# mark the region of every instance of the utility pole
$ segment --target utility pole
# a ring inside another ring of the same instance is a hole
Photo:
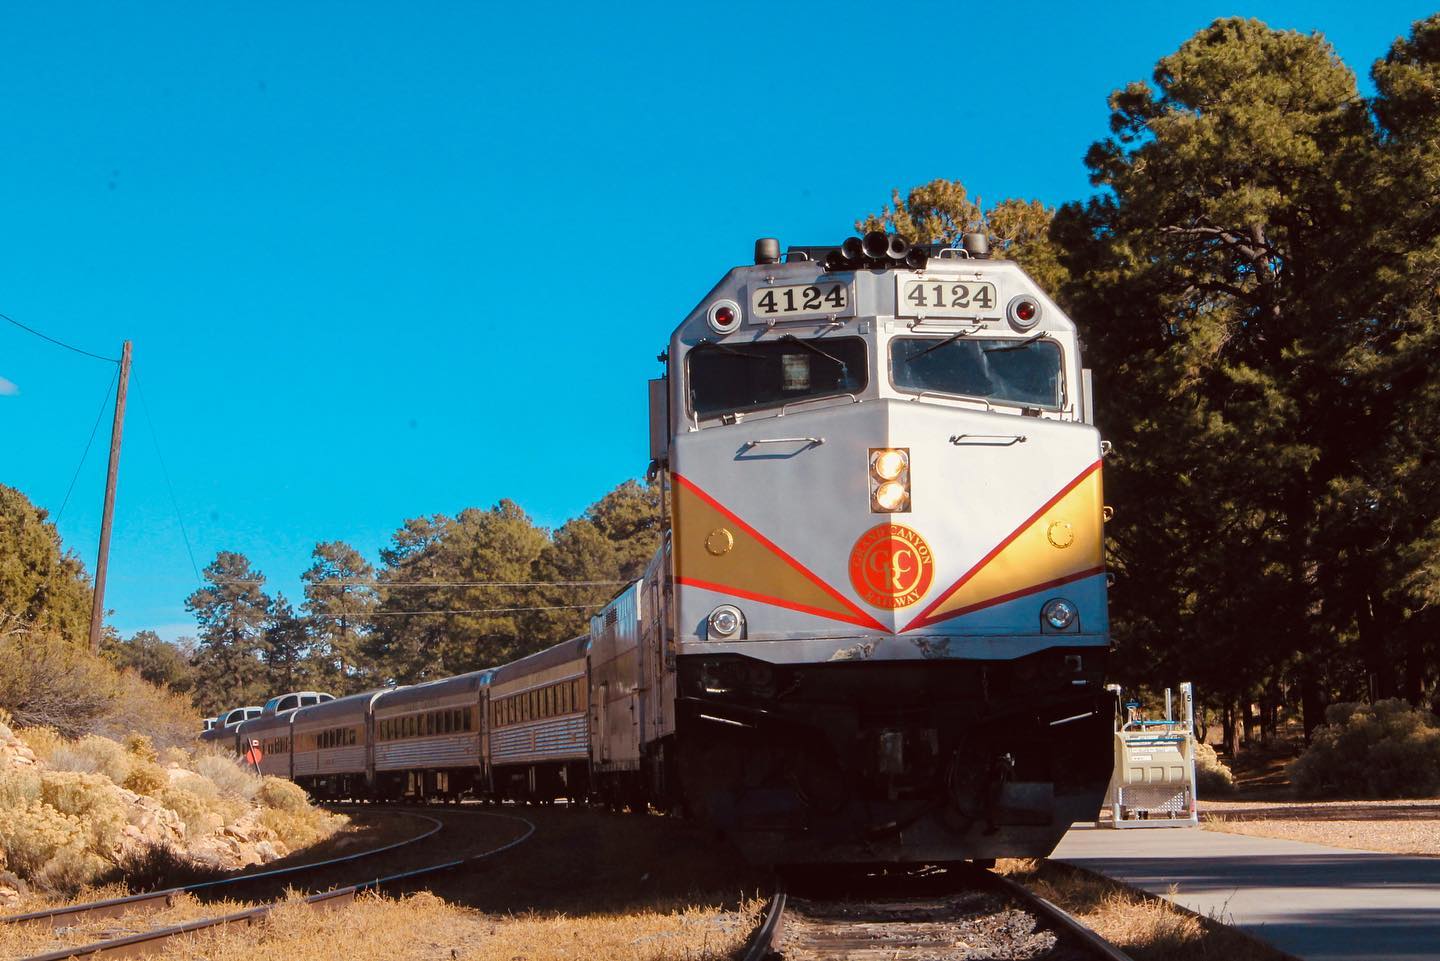
[[[104,601],[109,549],[116,487],[132,348],[131,341],[125,340],[122,349],[109,458],[90,624],[89,641],[92,653],[98,653],[105,605]]]

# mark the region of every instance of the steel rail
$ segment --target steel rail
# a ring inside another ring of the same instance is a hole
[[[783,886],[777,881],[776,888],[768,903],[761,921],[747,942],[744,950],[740,957],[742,961],[764,961],[776,953],[776,945],[780,936],[787,899]]]
[[[202,919],[109,940],[28,957],[20,961],[64,961],[105,957],[142,957],[162,949],[167,941],[199,932],[234,924],[250,925],[262,920],[284,902],[276,902],[221,916]],[[536,827],[532,822],[518,816],[485,812],[470,812],[487,816],[519,821],[528,829],[517,838],[482,853],[385,876],[307,896],[301,902],[314,908],[332,910],[351,904],[358,894],[398,882],[443,872],[497,855],[524,843],[535,833]]]
[[[986,872],[993,883],[1016,900],[1028,906],[1058,930],[1080,944],[1084,948],[1105,961],[1134,961],[1129,956],[1063,909],[1009,878],[992,872]]]
[[[71,925],[79,921],[121,916],[143,909],[153,910],[172,906],[177,895],[281,876],[319,870],[377,855],[428,839],[443,829],[443,823],[432,817],[405,811],[395,813],[429,822],[432,827],[415,837],[359,852],[322,861],[236,876],[155,891],[0,918],[0,923],[23,924],[47,924],[53,928]]]

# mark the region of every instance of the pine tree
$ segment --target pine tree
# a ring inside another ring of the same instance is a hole
[[[368,686],[372,672],[363,655],[379,601],[374,569],[356,549],[340,541],[318,543],[312,552],[313,564],[302,576],[305,598],[303,606],[313,647],[310,668],[317,684],[334,693],[352,693]]]
[[[251,568],[244,554],[222,550],[204,571],[206,584],[186,598],[186,607],[196,618],[201,629],[195,657],[195,677],[198,706],[207,713],[215,714],[234,707],[264,702],[269,693],[268,674],[262,657],[266,619],[272,604],[263,589],[264,575]]]

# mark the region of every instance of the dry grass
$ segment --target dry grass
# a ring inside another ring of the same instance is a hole
[[[630,961],[720,961],[732,957],[758,921],[764,903],[756,898],[733,912],[699,905],[672,911],[640,911],[579,917],[531,914],[496,916],[448,904],[432,894],[420,893],[401,898],[366,895],[348,907],[330,911],[314,910],[294,894],[261,923],[200,932],[174,944],[159,958],[252,961],[256,957],[284,957],[289,961],[334,961],[336,944],[344,944],[347,961],[418,959],[462,959],[466,961],[555,961],[584,958]],[[255,905],[226,901],[200,902],[182,895],[172,907],[148,915],[119,919],[102,919],[54,932],[42,929],[0,926],[0,957],[21,957],[243,910]]]
[[[256,957],[283,957],[290,961],[333,961],[336,944],[344,944],[347,961],[405,961],[424,959],[457,959],[461,961],[572,961],[577,958],[610,959],[617,961],[722,961],[734,955],[758,919],[759,901],[740,912],[718,912],[697,907],[675,912],[640,912],[579,918],[532,915],[497,917],[450,905],[431,894],[421,893],[398,899],[367,895],[339,912],[319,912],[295,902],[280,905],[263,924],[195,935],[157,957],[168,959],[204,958],[208,961],[252,961]]]
[[[392,897],[366,896],[349,908],[327,913],[287,903],[262,924],[196,935],[160,957],[171,959],[204,957],[210,961],[276,956],[292,961],[333,961],[337,945],[344,945],[346,960],[413,959],[496,961],[571,959],[632,959],[636,961],[717,961],[731,957],[757,923],[768,874],[751,872],[728,849],[690,823],[658,817],[619,816],[592,811],[505,808],[503,812],[533,820],[539,828],[533,841],[473,868],[428,880],[426,893]],[[475,816],[469,833],[447,837],[450,850],[485,849],[519,829],[513,823]],[[195,904],[187,900],[169,912],[128,923],[126,931],[236,910],[236,904]],[[0,958],[27,952],[0,939]],[[50,941],[26,943],[31,953],[57,946]],[[275,801],[284,804],[283,789],[273,789]],[[453,820],[464,825],[471,817],[461,812]]]
[[[1203,918],[1165,900],[1089,872],[1052,861],[1012,860],[1000,862],[998,870],[1064,909],[1137,961],[1291,961],[1290,956],[1212,919]]]

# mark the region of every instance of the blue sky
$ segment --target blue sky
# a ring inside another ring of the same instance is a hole
[[[834,243],[891,191],[938,177],[958,178],[987,200],[1019,195],[1056,203],[1089,193],[1082,154],[1106,129],[1106,97],[1218,15],[1254,15],[1277,27],[1323,31],[1362,80],[1373,60],[1432,6],[1405,2],[1194,4],[727,3],[723,4],[277,4],[11,4],[0,17],[0,91],[6,139],[0,162],[0,312],[98,354],[117,355],[123,338],[135,341],[135,388],[126,427],[107,600],[122,633],[152,626],[168,637],[192,632],[182,601],[197,585],[160,464],[162,455],[199,566],[221,549],[241,550],[292,600],[316,540],[346,539],[372,557],[405,517],[518,499],[542,525],[556,526],[645,465],[645,382],[671,329],[728,267],[747,261],[754,237],[773,234],[786,243]],[[63,351],[0,322],[0,478],[54,513],[60,508],[113,373],[110,365]],[[108,414],[58,524],[66,544],[92,565],[98,537]]]

